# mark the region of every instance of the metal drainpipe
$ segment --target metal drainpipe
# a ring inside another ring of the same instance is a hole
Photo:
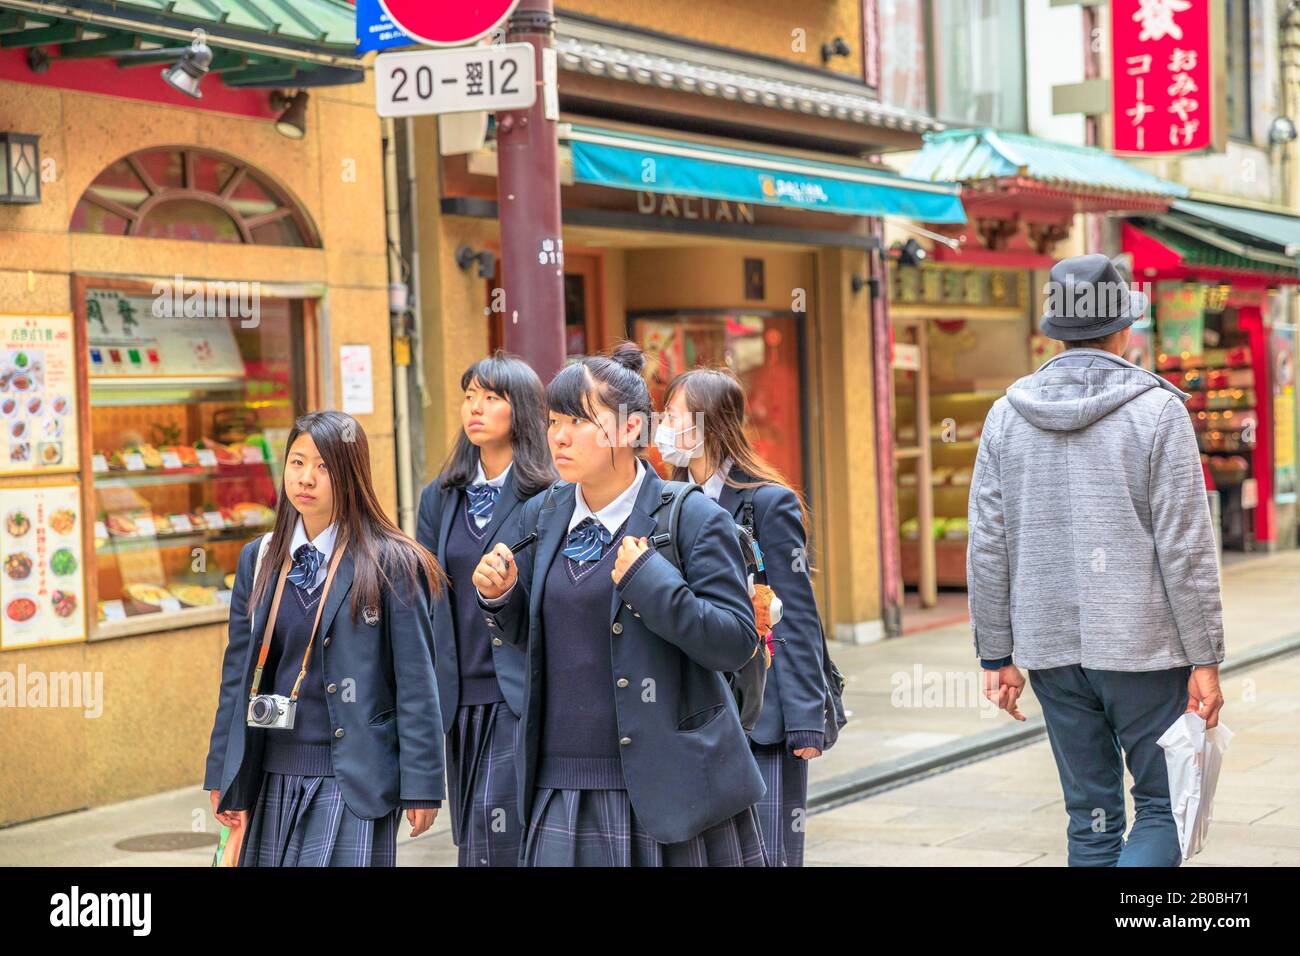
[[[413,535],[415,530],[415,516],[413,504],[409,409],[408,373],[411,347],[404,325],[404,313],[390,313],[392,340],[394,407],[394,433],[397,458],[398,523],[407,534]],[[395,126],[391,118],[385,118],[383,122],[384,186],[389,284],[403,282],[400,252],[401,236],[398,197]]]

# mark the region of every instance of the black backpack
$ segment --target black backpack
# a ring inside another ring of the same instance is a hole
[[[694,482],[669,480],[663,482],[660,505],[655,509],[656,529],[649,543],[667,558],[684,575],[683,565],[677,547],[677,531],[681,510],[686,497],[693,492],[703,492],[702,487]],[[763,701],[768,663],[765,654],[756,653],[740,670],[726,674],[736,701],[742,726],[746,732],[752,731],[758,721]],[[751,530],[736,524],[738,538],[747,569],[757,569],[758,562]]]
[[[848,722],[842,699],[845,679],[830,657],[824,630],[821,630],[823,669],[825,726],[823,752],[830,749],[837,741],[839,731]],[[758,547],[761,556],[761,546],[757,543],[754,500],[758,487],[747,487],[742,490],[741,527]],[[766,584],[766,571],[760,567],[754,580]]]

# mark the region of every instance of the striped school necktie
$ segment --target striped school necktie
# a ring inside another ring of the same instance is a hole
[[[499,486],[494,486],[484,483],[480,483],[466,487],[466,492],[469,498],[469,515],[473,517],[483,517],[490,520],[501,490]]]
[[[612,544],[613,536],[599,521],[592,517],[587,517],[570,531],[562,554],[580,563],[599,560],[602,556],[605,548]]]
[[[298,548],[294,555],[293,565],[286,579],[300,588],[308,591],[314,589],[317,573],[324,559],[324,554],[310,544],[304,544]]]

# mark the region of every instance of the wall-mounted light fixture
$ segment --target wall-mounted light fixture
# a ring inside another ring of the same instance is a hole
[[[304,138],[306,130],[306,112],[308,100],[308,92],[301,90],[290,96],[276,91],[271,94],[270,101],[271,108],[282,111],[275,124],[277,131],[288,138],[297,140]]]
[[[908,239],[899,250],[899,265],[919,266],[928,256],[927,250],[915,239]]]
[[[828,64],[835,56],[848,57],[851,53],[851,49],[845,40],[841,37],[836,36],[832,42],[824,42],[821,47],[821,54],[824,65]]]
[[[467,245],[463,244],[456,249],[455,259],[458,266],[463,270],[468,270],[476,261],[478,265],[478,276],[482,278],[491,278],[495,271],[495,256],[491,251],[485,250],[477,252]]]
[[[211,50],[204,41],[203,31],[196,31],[196,35],[191,45],[183,51],[179,60],[173,65],[162,70],[161,74],[164,81],[175,89],[196,99],[201,98],[200,84],[209,71],[213,55]],[[156,53],[161,51],[154,50],[149,52]]]
[[[32,134],[0,132],[0,158],[3,162],[3,167],[0,171],[0,203],[21,204],[40,203],[40,167],[38,141],[40,136]]]

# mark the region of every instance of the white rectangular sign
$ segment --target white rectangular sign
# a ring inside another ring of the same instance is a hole
[[[382,54],[374,61],[377,113],[384,117],[395,117],[476,111],[526,109],[534,104],[537,93],[533,47],[526,42],[501,45],[443,49],[428,49]]]
[[[343,410],[349,414],[374,414],[374,400],[371,350],[369,345],[340,345],[340,363],[343,399]]]

